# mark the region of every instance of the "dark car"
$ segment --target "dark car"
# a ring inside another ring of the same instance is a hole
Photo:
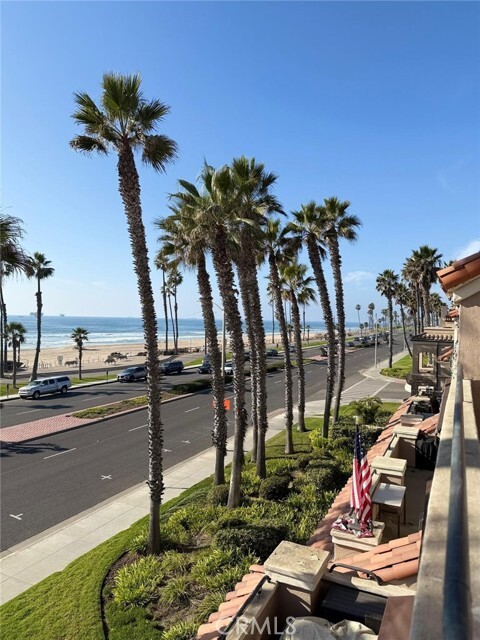
[[[328,354],[328,349],[325,347],[320,347],[319,351],[321,356],[322,356],[326,357]]]
[[[167,375],[175,373],[180,374],[182,373],[184,366],[182,361],[178,360],[174,360],[167,362],[160,364],[160,374]]]
[[[278,355],[278,351],[275,349],[269,349],[267,350],[266,351],[266,357],[277,357]]]
[[[200,374],[210,374],[211,372],[211,366],[209,362],[204,362],[197,368],[197,372]]]

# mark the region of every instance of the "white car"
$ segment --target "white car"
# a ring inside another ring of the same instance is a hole
[[[67,376],[53,376],[55,377],[34,380],[24,387],[20,388],[19,395],[21,397],[37,399],[42,395],[60,392],[62,394],[66,394],[71,385],[71,379]]]
[[[225,375],[233,375],[233,365],[231,361],[226,361],[224,367],[224,371]]]

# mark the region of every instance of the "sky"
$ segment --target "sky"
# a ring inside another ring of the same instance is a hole
[[[278,175],[275,192],[287,213],[310,201],[335,196],[351,202],[350,211],[363,221],[356,244],[341,243],[347,321],[357,321],[356,305],[360,303],[363,320],[370,301],[381,311],[387,304],[375,290],[375,277],[386,268],[399,272],[412,251],[424,243],[437,248],[447,262],[480,250],[480,3],[474,2],[1,2],[2,92],[2,212],[23,219],[27,252],[42,251],[55,267],[55,276],[43,283],[44,315],[109,316],[140,316],[140,310],[124,212],[118,191],[115,157],[85,156],[72,151],[68,142],[81,131],[72,120],[74,91],[85,91],[97,102],[104,72],[141,73],[144,96],[165,101],[172,109],[158,130],[176,140],[180,157],[161,175],[139,163],[143,213],[151,259],[159,248],[154,220],[168,214],[168,194],[176,191],[178,178],[195,182],[204,160],[218,167],[241,155],[255,158]],[[19,278],[7,281],[5,295],[8,313],[24,315],[35,309],[35,282]],[[179,293],[180,317],[201,318],[195,272],[186,272]],[[151,270],[157,309],[161,315],[160,273]],[[323,320],[319,305],[312,305],[306,313],[308,321]],[[325,268],[333,297],[331,271],[327,261]],[[267,283],[264,269],[259,275],[263,291]],[[270,317],[264,292],[265,317]]]

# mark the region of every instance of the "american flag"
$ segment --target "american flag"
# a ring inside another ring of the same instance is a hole
[[[372,482],[369,464],[364,450],[359,430],[357,425],[355,435],[352,487],[350,503],[352,510],[354,510],[359,522],[366,524],[371,522],[372,514],[372,508],[370,492]]]

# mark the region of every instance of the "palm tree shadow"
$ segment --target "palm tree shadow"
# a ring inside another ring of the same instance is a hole
[[[0,458],[8,457],[19,454],[35,454],[39,452],[53,452],[51,453],[60,452],[65,450],[68,448],[51,443],[30,443],[26,442],[22,443],[16,443],[12,442],[0,441]]]

